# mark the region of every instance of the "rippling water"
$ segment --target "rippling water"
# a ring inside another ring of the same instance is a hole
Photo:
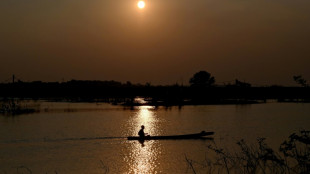
[[[236,141],[243,139],[249,142],[255,142],[256,137],[266,137],[268,144],[275,148],[279,147],[280,143],[292,133],[304,129],[310,130],[310,104],[282,103],[273,103],[249,105],[218,105],[174,107],[168,108],[162,107],[142,106],[133,108],[97,103],[58,103],[39,101],[34,104],[41,109],[39,113],[15,116],[0,116],[0,173],[26,173],[30,170],[34,173],[106,173],[160,173],[191,173],[185,160],[185,156],[198,161],[204,160],[208,155],[207,146],[214,143],[228,149],[234,149]],[[142,124],[146,127],[145,132],[154,135],[169,135],[195,133],[202,131],[215,131],[214,141],[206,140],[161,140],[140,142],[126,140],[126,137],[136,135]]]

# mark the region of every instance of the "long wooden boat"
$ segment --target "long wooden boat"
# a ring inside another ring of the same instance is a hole
[[[129,140],[151,140],[172,139],[170,140],[177,139],[206,139],[208,138],[204,136],[214,135],[213,134],[215,133],[213,132],[208,132],[202,131],[202,132],[194,134],[177,135],[163,136],[146,136],[143,138],[142,138],[138,136],[130,136],[126,138]]]

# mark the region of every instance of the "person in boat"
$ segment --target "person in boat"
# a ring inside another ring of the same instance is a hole
[[[139,130],[138,134],[141,139],[146,138],[144,137],[148,134],[146,133],[144,133],[145,126],[143,125],[142,124],[140,131]]]

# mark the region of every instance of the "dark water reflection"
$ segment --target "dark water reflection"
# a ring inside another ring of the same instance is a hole
[[[125,108],[121,106],[114,106],[105,104],[87,103],[58,103],[40,102],[40,108],[42,112],[14,117],[0,116],[0,170],[4,173],[16,173],[16,166],[26,166],[34,173],[80,173],[104,173],[104,168],[101,162],[109,168],[110,173],[184,173],[189,172],[185,159],[185,155],[197,161],[203,160],[209,155],[206,147],[214,142],[197,140],[181,140],[147,141],[143,143],[136,141],[127,141],[125,137],[137,135],[141,125],[145,125],[145,132],[155,135],[168,135],[194,133],[204,130],[215,132],[214,141],[217,145],[234,150],[236,141],[243,139],[249,142],[255,141],[257,137],[266,137],[269,144],[276,148],[288,135],[301,129],[310,129],[310,104],[282,103],[272,103],[252,105],[230,105],[192,106],[164,108],[164,107],[155,108],[151,106],[141,106],[133,108]],[[73,112],[65,112],[69,109]]]

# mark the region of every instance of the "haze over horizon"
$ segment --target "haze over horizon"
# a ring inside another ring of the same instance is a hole
[[[0,83],[15,74],[25,81],[58,81],[75,79],[80,80],[114,80],[123,82],[161,84],[188,83],[189,78],[195,73],[201,70],[205,70],[215,77],[217,84],[237,79],[257,85],[295,85],[293,75],[301,75],[310,82],[310,0],[254,0],[250,1],[232,0],[145,0],[145,7],[141,9],[137,7],[138,0],[92,0],[88,1],[80,0],[1,0],[0,7]]]

